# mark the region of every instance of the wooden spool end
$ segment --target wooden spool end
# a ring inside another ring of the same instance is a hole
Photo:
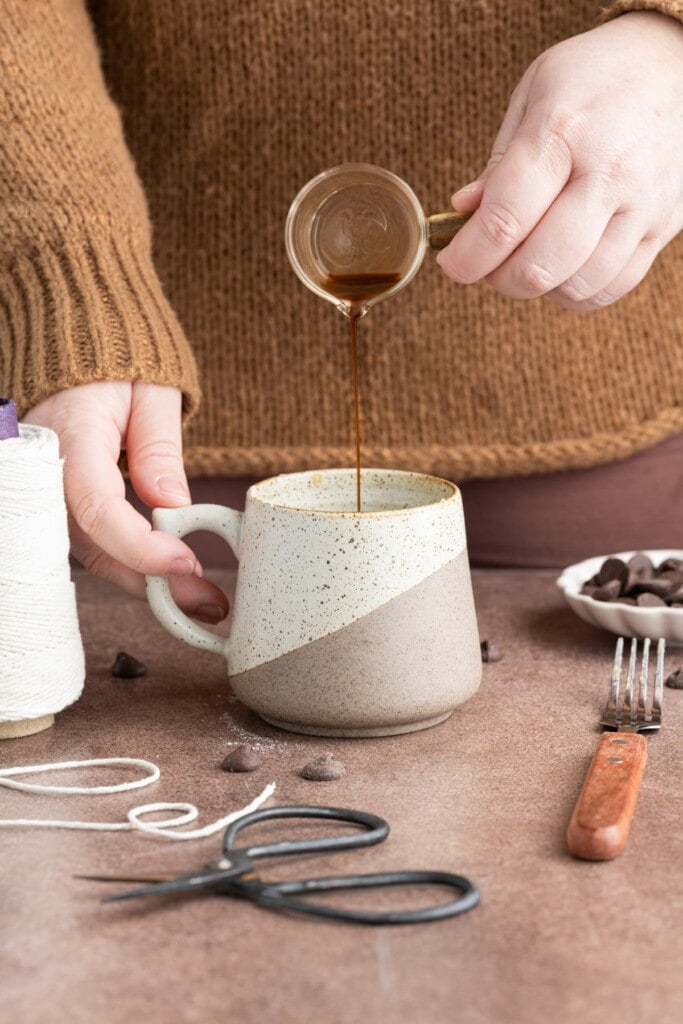
[[[50,728],[54,723],[54,714],[48,714],[38,718],[16,721],[10,721],[0,722],[0,740],[19,738],[32,735]]]

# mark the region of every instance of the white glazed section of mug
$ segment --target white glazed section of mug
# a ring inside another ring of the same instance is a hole
[[[355,470],[317,471],[279,476],[255,485],[248,492],[240,554],[240,570],[232,617],[229,668],[231,676],[261,665],[339,630],[389,602],[437,572],[465,550],[466,540],[461,495],[454,485],[434,477],[392,470],[363,470],[363,512],[355,512]]]

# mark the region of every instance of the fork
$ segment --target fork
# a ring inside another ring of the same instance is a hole
[[[637,694],[635,690],[637,669],[638,640],[632,639],[623,701],[620,699],[624,638],[617,640],[609,694],[600,723],[607,732],[602,738],[591,764],[568,826],[566,837],[568,848],[574,856],[588,860],[609,860],[619,855],[625,846],[647,757],[647,745],[641,733],[658,731],[661,726],[664,671],[665,639],[658,639],[655,676],[651,705],[648,701],[649,660],[651,641],[646,637],[643,642]]]

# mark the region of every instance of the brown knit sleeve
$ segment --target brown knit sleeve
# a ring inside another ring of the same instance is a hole
[[[165,296],[152,264],[150,231],[144,196],[124,140],[118,111],[107,95],[91,27],[82,0],[0,0],[0,391],[13,397],[21,414],[56,391],[95,380],[138,380],[175,386],[183,390],[185,414],[193,411],[199,399],[197,372],[189,344]]]
[[[683,21],[683,0],[616,0],[602,10],[600,21],[604,22],[625,13],[648,10],[666,14]]]

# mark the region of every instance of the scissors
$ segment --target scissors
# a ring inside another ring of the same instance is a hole
[[[476,906],[481,898],[476,885],[463,876],[439,871],[402,871],[315,878],[292,881],[263,882],[257,875],[254,862],[263,858],[312,853],[329,853],[375,845],[382,842],[389,833],[389,824],[380,817],[362,811],[320,806],[282,806],[254,811],[232,823],[224,833],[221,858],[192,873],[175,876],[150,877],[130,876],[77,876],[96,881],[144,882],[148,884],[107,897],[103,902],[112,902],[148,896],[186,894],[206,890],[247,899],[261,907],[364,924],[381,925],[428,922],[458,915]],[[299,898],[305,895],[342,890],[385,888],[389,886],[440,886],[455,890],[459,896],[451,901],[417,909],[377,912],[336,907]],[[233,843],[239,833],[259,822],[289,819],[318,819],[360,826],[364,831],[312,839],[286,839],[276,842],[237,847]]]

